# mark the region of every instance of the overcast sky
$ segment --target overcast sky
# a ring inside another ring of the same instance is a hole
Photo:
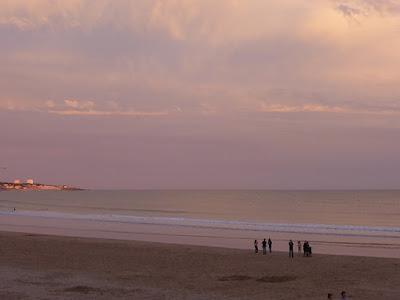
[[[400,1],[393,0],[131,0],[1,0],[0,5],[0,157],[0,179],[6,180],[33,178],[39,182],[67,184],[91,188],[313,188],[400,188]]]

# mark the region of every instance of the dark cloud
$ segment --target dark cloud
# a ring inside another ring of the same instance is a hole
[[[364,14],[360,9],[349,6],[351,5],[345,4],[340,4],[335,8],[338,10],[346,17],[351,19],[355,19],[359,16]]]
[[[372,13],[377,12],[381,14],[392,14],[396,15],[400,13],[400,2],[396,0],[334,0],[336,3],[336,9],[341,12],[344,16],[348,18],[355,19],[360,16],[366,16]]]
[[[361,0],[362,3],[368,7],[370,7],[378,11],[383,12],[387,12],[396,14],[400,13],[400,2],[397,0]]]

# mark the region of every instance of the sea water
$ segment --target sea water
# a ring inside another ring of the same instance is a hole
[[[309,240],[315,253],[321,253],[400,257],[400,191],[392,190],[364,191],[253,191],[234,190],[220,191],[195,191],[189,190],[171,191],[86,191],[0,192],[0,230],[96,237],[114,238],[241,248],[250,248],[254,239],[272,238],[273,248],[282,251],[286,250],[288,240]]]

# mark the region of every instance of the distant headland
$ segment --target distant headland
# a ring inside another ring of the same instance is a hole
[[[31,191],[67,191],[82,190],[82,189],[65,185],[51,185],[38,183],[34,183],[33,179],[29,179],[25,181],[27,182],[21,182],[20,180],[16,180],[13,182],[0,182],[0,191],[2,190],[11,191],[9,190]]]

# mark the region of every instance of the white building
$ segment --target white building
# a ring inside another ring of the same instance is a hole
[[[14,184],[19,184],[22,182],[18,179],[15,179],[14,182]]]
[[[33,179],[27,179],[26,183],[28,184],[32,184],[31,185],[34,183]]]

